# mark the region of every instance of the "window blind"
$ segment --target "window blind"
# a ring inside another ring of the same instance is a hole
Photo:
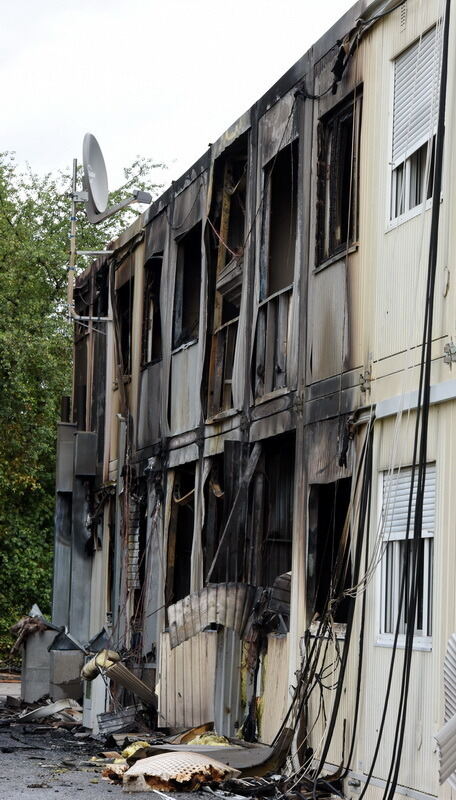
[[[414,151],[432,136],[437,125],[438,107],[438,95],[440,75],[440,28],[433,27],[394,61],[394,90],[392,159],[395,164]]]
[[[411,468],[401,469],[399,474],[395,473],[391,475],[384,473],[383,480],[383,518],[384,524],[383,531],[385,539],[404,539],[406,534],[408,509],[411,480]],[[427,464],[424,496],[422,533],[423,537],[433,536],[435,524],[436,469],[435,464]],[[414,511],[416,497],[417,469],[415,474],[411,520],[409,538],[413,537]]]

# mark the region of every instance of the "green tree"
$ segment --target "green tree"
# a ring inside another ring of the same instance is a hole
[[[0,658],[5,659],[12,643],[9,627],[37,601],[45,614],[50,612],[51,591],[56,428],[60,397],[71,389],[72,328],[67,319],[65,306],[68,256],[71,176],[68,172],[39,176],[30,169],[19,170],[11,153],[0,154],[0,457]],[[90,226],[82,209],[78,210],[78,249],[101,249],[132,221],[136,214],[130,207],[98,226]],[[126,183],[122,189],[123,196],[134,186],[157,194],[160,186],[153,181],[153,171],[164,166],[139,157],[131,166],[124,170]],[[120,199],[117,191],[110,197],[113,203]]]

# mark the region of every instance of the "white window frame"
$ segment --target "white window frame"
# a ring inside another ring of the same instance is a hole
[[[406,520],[402,523],[395,525],[396,530],[386,530],[385,503],[388,503],[389,514],[395,514],[395,491],[394,482],[399,474],[403,479],[409,475],[409,487],[411,476],[411,467],[403,467],[400,471],[396,470],[390,475],[389,471],[379,472],[379,523],[382,540],[382,558],[377,585],[377,635],[376,644],[389,647],[393,646],[397,619],[401,574],[401,542],[405,541]],[[416,631],[413,641],[413,649],[432,650],[432,627],[434,582],[433,578],[435,557],[434,552],[436,501],[436,473],[435,462],[427,464],[427,471],[429,478],[427,495],[424,503],[433,503],[433,518],[426,528],[423,526],[422,537],[424,553],[422,591],[423,601],[423,628]],[[405,622],[402,623],[403,631],[398,634],[398,647],[405,647]],[[385,484],[390,476],[392,485],[388,498]],[[390,625],[386,623],[387,606],[389,606]],[[409,535],[413,537],[413,512]],[[415,475],[415,484],[417,479],[417,469]],[[391,586],[393,591],[389,591]]]
[[[433,26],[395,58],[391,62],[391,77],[392,92],[390,144],[390,150],[392,157],[389,167],[389,189],[387,197],[387,230],[394,228],[406,221],[420,214],[424,208],[429,209],[432,203],[432,189],[431,196],[427,197],[428,189],[426,177],[430,175],[430,161],[436,132],[438,107],[438,94],[440,63],[439,58],[432,62],[434,99],[431,109],[434,123],[431,130],[415,139],[412,122],[403,151],[395,154],[393,146],[393,135],[395,116],[395,71],[397,62],[405,53],[413,48],[417,48],[417,55],[424,39],[435,32],[437,39],[437,46],[440,39],[440,27]],[[422,179],[421,198],[417,205],[410,206],[411,176],[417,152],[425,145],[427,145],[426,159]],[[396,213],[396,195],[397,183],[401,166],[404,180],[403,199],[403,213]]]

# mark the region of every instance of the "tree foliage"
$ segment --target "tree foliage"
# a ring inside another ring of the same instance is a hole
[[[65,305],[69,240],[71,176],[69,172],[39,176],[30,169],[19,170],[11,153],[0,154],[0,444],[0,656],[5,658],[12,641],[8,632],[10,626],[37,601],[43,613],[50,613],[52,581],[52,559],[56,426],[61,395],[70,393],[71,381],[72,331],[67,318]],[[101,249],[132,221],[136,213],[129,208],[98,226],[89,226],[82,209],[78,213],[77,239],[78,249]],[[163,166],[146,159],[137,159],[125,172],[124,196],[133,186],[157,193],[160,187],[152,182],[153,169]],[[118,192],[110,197],[113,203],[118,201]]]

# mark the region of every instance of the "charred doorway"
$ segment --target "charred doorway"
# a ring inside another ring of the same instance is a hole
[[[343,591],[351,586],[352,578],[350,546],[350,537],[349,514],[352,478],[345,478],[326,484],[314,484],[310,485],[309,507],[308,580],[308,607],[311,620],[321,618],[325,612],[329,599],[338,599],[333,607],[333,621],[343,623],[347,621],[348,599],[343,597]]]

